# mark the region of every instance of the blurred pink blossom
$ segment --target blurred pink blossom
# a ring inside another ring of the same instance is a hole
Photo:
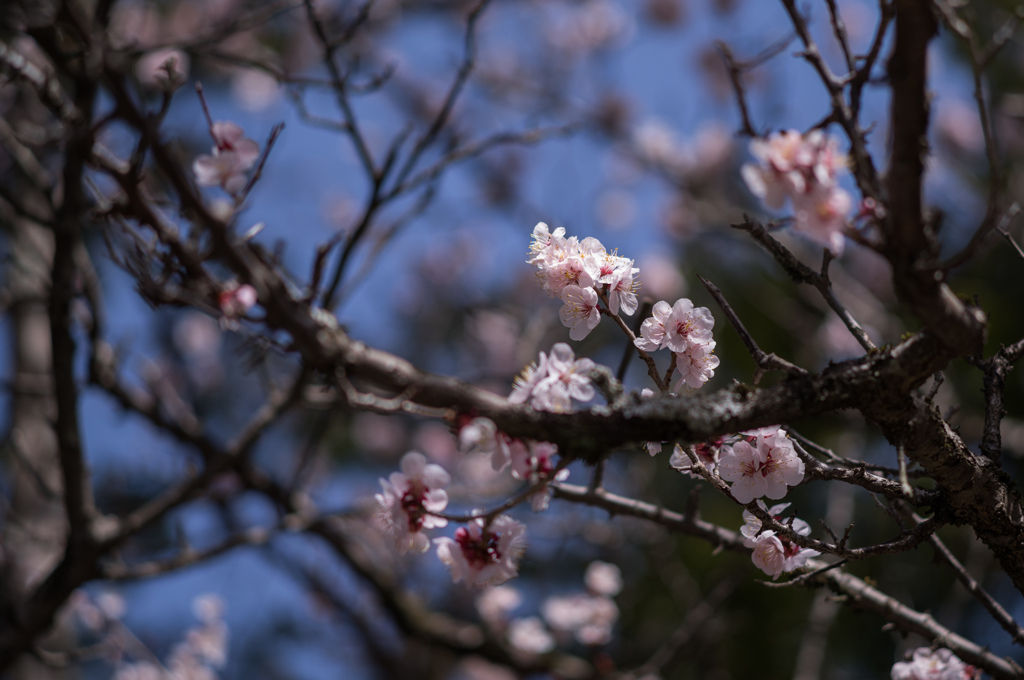
[[[526,547],[525,526],[504,514],[487,524],[483,518],[477,519],[456,530],[454,539],[445,537],[434,539],[439,559],[448,566],[454,583],[463,581],[470,586],[499,585],[518,574],[518,561]]]

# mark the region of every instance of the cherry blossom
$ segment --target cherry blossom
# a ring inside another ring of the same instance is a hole
[[[770,135],[767,139],[753,139],[750,144],[750,152],[760,164],[745,164],[741,169],[741,174],[751,192],[773,209],[781,209],[790,196],[804,191],[806,183],[802,168],[809,166],[812,158],[801,134],[795,130],[788,130]]]
[[[964,663],[949,650],[945,648],[934,650],[925,647],[921,647],[914,650],[910,661],[898,662],[893,665],[891,672],[891,680],[970,680],[981,677],[980,671]]]
[[[218,302],[223,318],[229,321],[237,319],[245,315],[258,301],[256,290],[249,284],[241,284],[232,280],[227,283],[219,295]]]
[[[774,579],[783,573],[797,570],[805,564],[807,559],[820,555],[817,550],[802,548],[782,535],[770,530],[762,531],[762,522],[752,513],[744,509],[743,516],[745,524],[740,530],[744,538],[744,545],[753,549],[752,560],[755,565]],[[788,525],[797,535],[806,536],[810,534],[811,528],[807,522],[797,518],[783,519],[782,514],[790,504],[784,503],[767,508],[762,501],[758,501],[758,506],[778,521]]]
[[[493,628],[502,628],[509,618],[512,611],[516,609],[522,602],[522,597],[516,589],[510,586],[495,586],[484,591],[476,600],[476,607],[483,621]]]
[[[509,401],[513,403],[529,403],[534,409],[557,412],[566,412],[572,409],[572,399],[588,401],[595,396],[595,390],[586,374],[595,367],[594,362],[587,358],[576,360],[572,349],[567,343],[556,343],[551,350],[550,357],[540,353],[540,362],[527,368],[517,380]]]
[[[665,334],[664,343],[672,352],[683,353],[697,345],[704,345],[712,341],[712,331],[714,324],[714,319],[707,307],[695,308],[690,300],[686,298],[680,298],[673,306],[670,314],[666,319],[664,323]]]
[[[499,472],[509,465],[512,457],[511,452],[513,441],[509,436],[502,432],[498,431],[494,423],[488,418],[476,417],[461,423],[458,432],[459,448],[462,453],[469,454],[479,453],[491,456],[491,464],[494,471]]]
[[[788,199],[792,199],[794,214],[794,228],[837,254],[842,252],[844,245],[842,230],[853,203],[851,195],[837,185],[839,176],[847,170],[847,159],[839,150],[839,140],[818,129],[804,135],[794,130],[771,134],[766,140],[753,140],[749,149],[759,164],[745,164],[741,173],[751,192],[772,209],[781,209]]]
[[[629,260],[613,272],[607,282],[608,286],[608,292],[609,310],[614,314],[618,314],[620,307],[623,313],[630,316],[635,313],[638,306],[636,291],[639,287],[635,277],[639,272],[639,268],[633,267],[633,261]]]
[[[200,156],[193,162],[193,171],[196,176],[196,181],[202,186],[219,186],[231,195],[236,195],[244,188],[246,181],[246,173],[255,163],[259,155],[259,145],[254,141],[245,137],[244,131],[236,124],[225,121],[219,121],[211,125],[210,132],[214,142],[213,154]]]
[[[498,585],[517,575],[518,561],[526,547],[525,526],[504,514],[486,524],[484,518],[479,518],[456,530],[454,539],[445,537],[434,539],[439,559],[448,566],[454,582],[464,581],[470,586]]]
[[[587,588],[592,594],[613,597],[621,591],[623,583],[620,569],[616,565],[598,560],[590,563],[587,568],[584,575],[584,582]]]
[[[665,347],[670,348],[673,352],[682,353],[694,346],[710,343],[712,339],[713,317],[707,307],[695,308],[688,298],[680,298],[672,307],[665,301],[656,302],[652,310],[652,316],[644,321],[641,326],[641,336],[635,339],[634,344],[640,349],[650,352]]]
[[[534,615],[523,619],[515,619],[508,625],[507,638],[512,646],[521,651],[532,654],[543,654],[552,650],[555,645],[555,641],[545,628],[542,620]]]
[[[693,447],[694,453],[710,474],[714,472],[718,465],[718,459],[722,442],[722,438],[717,438],[709,442],[699,443]],[[669,466],[693,478],[700,478],[693,470],[693,463],[689,455],[677,443],[669,460]]]
[[[693,345],[684,352],[676,354],[676,368],[680,376],[679,380],[674,389],[679,392],[683,384],[692,389],[700,389],[714,374],[714,369],[719,366],[720,360],[713,352],[716,344],[713,340],[705,344]]]
[[[563,324],[570,329],[569,337],[576,341],[583,340],[599,323],[601,318],[598,295],[593,288],[582,288],[576,285],[568,285],[562,290],[561,295],[564,305],[558,314]]]
[[[612,627],[617,620],[619,613],[618,608],[613,600],[603,595],[591,595],[584,592],[571,595],[551,597],[544,602],[541,609],[544,618],[553,630],[566,634],[572,634],[581,643],[587,645],[599,645],[607,643],[611,638]]]
[[[796,196],[793,202],[795,222],[793,227],[803,232],[811,239],[827,248],[837,255],[843,252],[845,241],[842,230],[846,222],[846,218],[853,206],[853,200],[849,193],[841,188],[834,186],[830,187],[817,187],[814,191]]]
[[[762,524],[761,520],[750,511],[745,509],[742,514],[744,525],[739,531],[745,537],[744,544],[748,547],[753,547],[753,540],[761,530]],[[763,501],[758,500],[757,505],[778,521],[782,521],[782,513],[792,504],[788,503],[777,504],[768,509]],[[810,526],[803,520],[795,518],[786,522],[796,533],[806,536],[810,534]]]
[[[429,547],[429,539],[423,534],[423,530],[447,526],[447,520],[434,514],[442,512],[448,504],[448,494],[443,490],[451,482],[448,473],[439,465],[427,463],[425,456],[417,452],[409,452],[401,459],[400,466],[402,471],[392,473],[387,480],[381,479],[382,493],[375,495],[379,508],[378,517],[387,534],[394,539],[396,549],[403,554],[410,550],[419,553],[425,552]]]
[[[783,430],[775,427],[768,430],[760,430],[751,436],[723,449],[719,461],[719,475],[726,481],[733,482],[730,491],[738,502],[745,504],[764,496],[773,499],[780,499],[787,493],[787,485],[794,486],[803,481],[804,465],[793,449],[792,443]],[[766,431],[772,434],[765,435]]]
[[[548,376],[547,357],[544,352],[540,352],[538,362],[532,363],[523,370],[520,375],[515,378],[513,385],[513,390],[509,397],[510,403],[524,403],[530,400],[538,384]]]
[[[569,477],[569,470],[563,469],[556,473],[554,457],[558,452],[557,445],[546,442],[531,442],[530,444],[512,448],[511,459],[513,478],[527,480],[531,485],[535,485],[552,481],[563,481]],[[547,509],[551,495],[550,487],[546,487],[532,496],[531,507],[536,513]]]

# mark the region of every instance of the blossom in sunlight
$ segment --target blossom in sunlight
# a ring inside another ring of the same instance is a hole
[[[437,556],[449,569],[454,582],[465,581],[468,586],[498,585],[517,575],[518,561],[526,548],[525,526],[504,514],[487,524],[483,518],[479,518],[456,530],[454,538],[445,537],[434,539],[437,549]]]
[[[639,285],[635,278],[639,272],[638,268],[632,266],[633,261],[629,260],[627,264],[621,266],[613,272],[608,283],[609,310],[614,314],[618,314],[620,308],[625,315],[631,315],[635,313],[639,303],[636,295]]]
[[[510,403],[525,403],[531,399],[538,384],[546,378],[548,374],[547,357],[544,352],[540,352],[538,362],[529,364],[515,379],[513,383],[513,390],[509,397]]]
[[[751,436],[723,449],[719,461],[719,473],[722,479],[733,483],[730,490],[737,501],[744,504],[765,496],[772,499],[779,499],[785,496],[788,486],[795,486],[804,479],[804,464],[794,450],[791,441],[782,429],[775,427],[759,430]]]
[[[396,548],[401,554],[408,551],[425,552],[429,547],[429,541],[422,530],[446,526],[448,521],[431,513],[441,513],[449,503],[447,493],[443,490],[451,482],[448,473],[439,465],[426,463],[426,457],[417,452],[409,452],[402,459],[400,465],[402,471],[392,473],[387,480],[381,479],[382,493],[375,495],[379,508],[378,517],[387,534],[394,539]]]
[[[921,647],[914,650],[910,661],[897,662],[893,666],[891,672],[891,680],[971,680],[982,677],[980,671],[964,663],[949,650],[944,648],[933,650],[925,647]]]
[[[196,181],[202,186],[219,186],[231,195],[236,195],[244,188],[247,180],[246,173],[252,168],[259,156],[259,145],[253,140],[246,138],[242,128],[231,122],[219,121],[211,125],[210,132],[214,142],[212,153],[199,156],[193,163],[193,171],[196,176]]]
[[[693,347],[711,342],[714,319],[709,309],[702,307],[696,309],[688,298],[680,298],[672,307],[665,301],[656,302],[652,310],[652,315],[641,324],[641,336],[635,339],[634,344],[640,349],[650,352],[666,347],[677,353],[683,353]]]
[[[576,285],[568,285],[562,290],[561,297],[564,304],[559,313],[560,321],[570,329],[570,338],[578,341],[583,339],[599,324],[601,317],[598,295],[593,288],[582,288]]]
[[[563,227],[551,232],[546,223],[538,223],[534,229],[528,262],[536,268],[541,287],[551,296],[561,298],[564,304],[560,312],[562,323],[570,329],[570,338],[582,341],[599,323],[602,315],[600,304],[603,294],[608,307],[606,311],[617,315],[620,309],[627,315],[634,314],[638,305],[636,293],[640,286],[636,277],[640,270],[633,266],[633,260],[618,256],[615,251],[609,253],[598,239],[589,236],[581,240],[574,236],[566,237]]]
[[[680,298],[673,306],[669,315],[664,322],[664,345],[674,352],[683,353],[698,345],[705,345],[712,341],[712,331],[714,324],[714,319],[709,309],[704,307],[695,308],[690,300],[686,298]]]

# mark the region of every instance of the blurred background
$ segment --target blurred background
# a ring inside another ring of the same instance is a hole
[[[796,286],[736,224],[747,213],[770,220],[739,178],[739,166],[750,159],[720,40],[739,61],[775,54],[742,76],[756,130],[810,129],[830,112],[826,91],[803,58],[781,3],[749,0],[493,0],[477,15],[471,65],[466,59],[466,20],[477,3],[448,0],[321,1],[314,9],[335,30],[365,11],[366,19],[337,53],[349,80],[352,109],[373,157],[382,159],[398,135],[427,128],[463,65],[473,66],[436,149],[427,150],[408,176],[415,177],[473,141],[496,140],[376,210],[339,284],[335,313],[353,336],[435,372],[451,374],[506,395],[517,372],[568,335],[526,261],[532,228],[540,220],[582,238],[593,235],[640,267],[641,299],[673,301],[685,295],[716,313],[719,368],[705,391],[752,380],[755,365],[696,276],[717,284],[762,348],[812,370],[861,354],[860,348],[813,288]],[[347,513],[378,568],[426,605],[509,635],[511,621],[543,616],[552,599],[586,592],[584,573],[596,561],[617,565],[623,581],[604,633],[583,640],[552,628],[508,640],[527,646],[546,636],[603,672],[640,668],[660,649],[668,655],[651,673],[663,678],[879,678],[920,639],[902,637],[873,615],[845,609],[823,592],[768,588],[749,560],[626,518],[556,500],[544,514],[519,506],[511,514],[528,525],[529,548],[497,614],[460,583],[454,586],[434,554],[396,556],[372,534],[373,495],[406,451],[417,450],[452,472],[452,511],[494,506],[515,492],[518,483],[477,457],[461,455],[447,423],[310,406],[276,424],[257,448],[255,463],[281,481],[302,481],[321,510]],[[212,145],[194,82],[201,80],[213,120],[232,120],[263,147],[277,122],[286,124],[237,223],[241,232],[262,222],[258,238],[300,280],[307,280],[322,244],[352,233],[365,219],[372,184],[342,118],[303,3],[232,0],[120,0],[112,7],[111,39],[133,55],[137,95],[158,104],[167,75],[159,66],[172,56],[185,84],[172,96],[162,129],[187,165]],[[464,657],[405,635],[365,581],[316,537],[281,534],[262,546],[239,547],[204,563],[144,580],[93,583],[71,603],[71,635],[83,646],[120,634],[123,644],[65,670],[65,677],[126,678],[148,653],[165,662],[183,640],[224,652],[218,678],[516,678],[515,672],[480,657]],[[247,325],[227,331],[209,311],[152,306],[135,291],[135,280],[112,261],[98,224],[87,236],[108,308],[107,337],[138,384],[181,397],[219,439],[230,439],[264,400],[267,388],[295,370],[293,359],[268,351]],[[970,69],[956,40],[943,33],[930,52],[933,100],[926,196],[940,218],[944,253],[965,246],[984,212],[987,174]],[[92,388],[80,398],[84,439],[101,510],[124,513],[167,488],[201,462],[195,455]],[[846,567],[909,606],[929,611],[944,625],[1006,656],[1024,657],[925,546],[904,555],[872,558]],[[126,563],[212,546],[241,530],[276,523],[278,508],[227,473],[206,497],[190,503],[122,549]],[[953,290],[980,303],[990,316],[989,353],[1024,336],[1022,262],[1009,244],[997,239],[954,274]],[[838,295],[879,345],[917,329],[892,294],[887,264],[851,241],[830,271]],[[1024,49],[1014,35],[991,65],[987,90],[1011,196],[1024,196]],[[816,482],[787,496],[816,532],[854,524],[853,545],[886,540],[899,530],[865,490]],[[629,449],[612,457],[604,476],[609,490],[682,511],[697,482],[668,469],[667,458]],[[894,466],[895,450],[853,412],[788,425],[842,456]],[[949,368],[936,400],[969,442],[979,442],[984,419],[980,372],[961,362]],[[1021,598],[970,532],[950,527],[939,532],[964,564],[1020,620]],[[1005,467],[1018,480],[1024,448],[1024,372],[1006,381]],[[883,58],[865,95],[863,119],[878,166],[886,160],[888,97]],[[839,1],[854,54],[867,51],[879,20],[877,2]],[[615,369],[627,347],[618,330],[606,322],[573,349]],[[822,3],[807,3],[809,23],[827,61],[840,71],[843,59]],[[700,497],[703,518],[734,530],[743,523],[736,505],[706,489]],[[995,34],[1016,6],[1008,2],[973,3],[977,35]],[[816,270],[822,248],[783,228],[775,235]],[[132,147],[115,123],[104,131],[103,143],[122,154]],[[8,432],[17,399],[0,391],[0,427]],[[625,381],[631,389],[650,387],[641,363],[632,363]],[[16,191],[13,162],[0,151],[0,178]],[[15,88],[0,86],[0,112],[16,112]],[[590,471],[574,464],[569,482],[586,485]],[[10,357],[14,329],[7,315],[0,318]],[[0,380],[11,383],[15,368],[11,359],[0,366]],[[16,494],[10,474],[0,472],[6,497]],[[3,237],[8,268],[14,247]],[[8,118],[23,131],[30,121]]]

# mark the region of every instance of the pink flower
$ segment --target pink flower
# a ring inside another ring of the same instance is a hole
[[[255,141],[245,138],[243,129],[231,122],[219,121],[211,126],[210,132],[215,144],[212,155],[201,155],[193,162],[193,169],[198,183],[202,186],[219,186],[231,195],[236,195],[244,188],[246,181],[246,173],[252,167],[259,156],[259,146]]]
[[[745,509],[742,514],[744,525],[739,532],[745,537],[744,544],[748,547],[754,547],[753,540],[761,530],[762,524],[761,520],[748,510]],[[777,521],[782,522],[782,513],[792,504],[788,503],[776,504],[770,508],[766,507],[763,501],[758,500],[757,505],[764,510]],[[797,533],[804,536],[809,535],[811,530],[809,525],[803,520],[794,517],[788,525]]]
[[[676,368],[680,375],[680,379],[674,389],[679,392],[684,382],[690,389],[698,389],[714,375],[714,369],[718,367],[720,362],[718,357],[713,352],[716,344],[713,340],[705,344],[694,345],[682,353],[676,353]]]
[[[794,228],[808,235],[811,239],[838,254],[842,252],[844,243],[842,230],[853,203],[851,196],[837,185],[838,178],[847,168],[847,157],[840,152],[838,139],[817,129],[803,136],[794,130],[770,135],[767,140],[752,140],[750,149],[760,165],[748,164],[743,167],[741,173],[752,193],[762,199],[769,208],[781,209],[788,198],[792,200],[795,220]]]
[[[671,313],[664,321],[665,334],[664,339],[665,346],[677,353],[685,352],[695,345],[705,345],[711,342],[714,319],[708,308],[695,308],[689,299],[681,298],[673,305]]]
[[[805,466],[793,449],[792,443],[783,430],[776,427],[757,431],[749,440],[742,440],[723,450],[719,462],[719,473],[723,480],[732,482],[731,493],[738,502],[745,504],[763,496],[774,499],[782,498],[786,493],[788,485],[795,486],[803,480]],[[773,433],[765,436],[765,431]]]
[[[641,327],[641,337],[635,339],[634,344],[640,349],[650,352],[668,346],[672,351],[680,353],[685,352],[692,346],[711,343],[714,319],[707,307],[695,308],[689,299],[681,298],[671,308],[666,301],[657,301],[652,310],[652,316],[644,321]]]
[[[652,316],[644,320],[641,326],[641,336],[634,340],[635,346],[644,351],[651,352],[658,350],[664,345],[665,337],[665,324],[672,312],[672,308],[666,301],[659,301],[653,306]]]
[[[513,447],[511,455],[512,474],[514,478],[528,481],[531,485],[535,485],[554,481],[563,481],[568,478],[569,472],[566,468],[555,473],[556,463],[554,459],[558,452],[557,445],[546,442],[530,442],[529,444]],[[534,493],[531,502],[531,507],[534,512],[541,512],[547,509],[551,495],[550,487],[545,486],[544,490]]]
[[[838,255],[843,252],[845,240],[842,231],[853,204],[851,195],[840,187],[833,186],[829,187],[818,187],[814,191],[794,197],[793,203],[795,220],[794,228],[804,233],[813,240]]]
[[[510,464],[511,458],[511,448],[513,440],[505,433],[497,431],[495,424],[489,419],[480,417],[471,419],[460,426],[458,433],[459,447],[460,451],[467,454],[480,453],[491,456],[492,468],[498,473]]]
[[[517,381],[509,400],[512,403],[529,403],[534,409],[558,412],[566,412],[572,409],[572,399],[588,401],[594,397],[595,391],[586,373],[595,367],[594,362],[587,358],[576,360],[572,348],[566,343],[557,343],[552,347],[550,357],[541,352],[539,365],[528,367]]]
[[[378,518],[386,533],[394,539],[396,548],[402,554],[408,551],[425,552],[429,547],[429,541],[422,530],[447,526],[447,520],[434,514],[442,512],[448,504],[448,494],[443,490],[451,482],[448,473],[439,465],[427,464],[425,456],[416,452],[409,452],[402,459],[400,464],[402,471],[392,473],[388,480],[380,479],[383,492],[375,496],[379,506]]]
[[[763,200],[771,208],[780,210],[791,195],[804,192],[806,185],[804,170],[811,166],[813,157],[801,134],[796,129],[771,134],[766,140],[755,139],[750,142],[750,152],[761,164],[745,164],[741,169],[742,176],[752,194]]]
[[[944,648],[933,651],[924,647],[913,650],[912,660],[908,662],[898,662],[893,665],[891,672],[891,680],[970,680],[981,677],[980,671],[964,663],[949,650]]]
[[[775,580],[779,575],[797,570],[804,566],[808,558],[820,555],[819,551],[801,547],[784,536],[776,534],[776,532],[768,530],[745,539],[743,544],[753,548],[752,562],[760,569]],[[792,527],[799,535],[807,535],[811,532],[809,525],[801,520],[793,519]],[[753,528],[749,522],[744,528],[744,536]],[[770,512],[779,506],[774,506]]]
[[[539,361],[528,366],[514,379],[513,390],[508,399],[512,403],[520,404],[529,400],[540,382],[548,376],[547,357],[544,352],[540,352]]]
[[[570,329],[570,338],[577,341],[582,340],[597,326],[601,318],[598,295],[593,288],[582,288],[576,285],[568,285],[562,290],[561,295],[564,305],[560,311],[559,316],[563,324]]]
[[[517,575],[517,562],[526,548],[525,526],[505,515],[501,515],[493,520],[485,529],[485,519],[479,518],[456,530],[454,539],[446,538],[434,539],[439,559],[448,566],[454,582],[465,581],[469,586],[498,585]]]
[[[584,581],[590,594],[613,597],[621,591],[623,583],[620,569],[617,565],[601,561],[594,561],[589,564],[584,575]]]
[[[236,326],[235,321],[245,315],[258,301],[256,290],[251,285],[245,284],[239,285],[238,281],[229,281],[219,295],[218,302],[222,315],[221,323],[222,327],[229,327]]]
[[[624,314],[631,315],[635,313],[638,305],[638,301],[635,293],[639,286],[635,279],[635,275],[639,273],[639,269],[632,266],[633,261],[629,260],[612,273],[608,282],[609,309],[614,314],[618,314],[620,306]]]
[[[484,591],[476,600],[476,607],[483,621],[493,628],[502,628],[507,622],[512,612],[521,604],[522,598],[518,591],[510,586],[495,586]]]
[[[765,479],[761,473],[761,469],[764,462],[758,450],[745,441],[741,441],[730,447],[726,447],[721,454],[718,468],[721,478],[732,483],[730,490],[734,498],[740,503],[745,504],[765,495]]]
[[[579,593],[574,595],[548,598],[541,607],[542,614],[552,629],[558,632],[573,634],[580,643],[587,645],[599,645],[607,643],[611,638],[612,628],[618,617],[619,611],[614,601],[607,596]]]
[[[693,447],[695,455],[698,459],[711,474],[715,471],[718,465],[718,459],[721,448],[722,440],[718,438],[712,441],[698,444]],[[693,470],[692,460],[678,443],[674,449],[669,462],[670,467],[686,474],[692,478],[700,478]]]
[[[553,650],[555,642],[544,626],[542,621],[536,615],[522,619],[514,619],[509,624],[507,634],[508,643],[520,651],[532,654],[543,654]]]
[[[548,362],[548,376],[541,381],[537,388],[536,392],[545,394],[545,401],[555,408],[546,410],[566,411],[571,408],[571,399],[582,401],[590,401],[595,395],[595,390],[587,373],[595,368],[595,364],[590,358],[576,359],[572,349],[567,343],[556,343],[552,347]]]

